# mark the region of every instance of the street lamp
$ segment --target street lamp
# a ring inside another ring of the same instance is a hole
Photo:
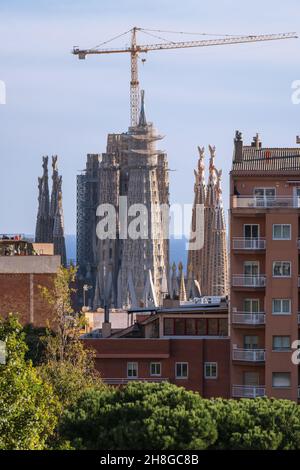
[[[83,287],[83,306],[86,307],[86,294],[91,288],[92,290],[92,286],[87,284],[84,284]]]

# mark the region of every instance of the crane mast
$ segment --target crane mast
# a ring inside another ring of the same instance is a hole
[[[121,53],[130,53],[131,57],[131,70],[130,93],[130,104],[131,126],[136,126],[138,122],[139,108],[139,89],[138,66],[138,58],[140,53],[146,53],[149,51],[166,50],[182,48],[201,47],[258,42],[277,40],[289,39],[298,37],[296,33],[284,33],[263,35],[231,36],[225,38],[221,38],[197,41],[189,41],[169,42],[150,44],[137,44],[137,32],[140,31],[146,32],[148,30],[137,27],[133,27],[130,31],[131,35],[131,43],[130,47],[105,49],[98,48],[86,49],[80,49],[74,46],[72,53],[80,59],[85,59],[87,55]]]

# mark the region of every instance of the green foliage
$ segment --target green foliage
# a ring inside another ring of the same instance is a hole
[[[215,449],[238,450],[279,450],[300,449],[300,407],[292,401],[261,398],[255,399],[233,400],[217,399],[211,400],[203,399],[197,394],[167,383],[155,384],[133,382],[122,388],[97,391],[92,390],[86,393],[63,415],[60,427],[61,438],[69,442],[74,449],[129,450],[136,449],[163,450],[170,449],[186,450]]]
[[[156,384],[134,382],[123,388],[114,389],[110,388],[102,391],[90,391],[81,396],[76,405],[66,412],[63,418],[61,428],[61,436],[70,441],[73,447],[79,449],[107,449],[111,450],[142,449],[204,449],[213,444],[217,436],[215,425],[205,406],[205,401],[197,394],[167,383]]]
[[[27,345],[28,349],[25,356],[27,360],[31,360],[34,366],[40,365],[43,361],[45,350],[44,338],[47,333],[46,328],[41,328],[43,327],[37,328],[30,324],[25,326],[23,330],[25,334],[25,341]]]
[[[7,356],[5,365],[0,365],[0,449],[13,450],[29,450],[44,449],[48,438],[53,434],[56,425],[59,408],[59,404],[50,386],[44,383],[33,367],[31,361],[26,361],[25,356],[27,349],[25,341],[25,335],[20,324],[15,316],[10,315],[7,320],[0,320],[0,340],[5,341]]]
[[[207,405],[212,417],[216,421],[218,432],[218,439],[214,447],[220,449],[254,449],[261,450],[284,449],[300,449],[300,408],[296,403],[286,400],[279,400],[263,398],[258,399],[228,400],[222,400],[222,399],[207,401]]]
[[[39,372],[42,378],[52,386],[60,401],[64,407],[67,407],[75,402],[80,396],[84,392],[93,388],[98,391],[104,387],[99,375],[95,369],[94,364],[94,351],[86,348],[80,338],[85,319],[82,314],[78,314],[73,311],[71,303],[71,296],[74,289],[71,287],[74,281],[76,272],[76,268],[72,267],[68,268],[61,267],[55,279],[53,289],[42,288],[43,295],[46,299],[54,308],[55,313],[50,328],[44,338],[45,353],[44,362],[39,368]]]

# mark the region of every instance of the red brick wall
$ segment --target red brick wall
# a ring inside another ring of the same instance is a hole
[[[127,362],[138,362],[138,378],[150,378],[150,362],[161,362],[161,377],[167,379],[172,383],[198,392],[205,397],[229,397],[230,389],[230,339],[224,339],[119,339],[103,339],[85,340],[85,345],[96,349],[96,368],[104,379],[112,378],[119,379],[127,379]],[[204,362],[218,362],[218,379],[204,379]],[[175,368],[175,362],[188,362],[189,370],[188,379],[176,379]],[[167,351],[169,351],[169,357],[164,357]]]
[[[0,274],[0,316],[5,317],[10,313],[17,313],[22,324],[26,324],[30,323],[30,274]],[[53,284],[54,274],[33,274],[33,322],[34,326],[46,326],[47,320],[53,318],[53,312],[51,308],[42,296],[38,286],[41,285],[50,288]]]

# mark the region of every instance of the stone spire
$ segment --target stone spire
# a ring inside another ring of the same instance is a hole
[[[54,218],[53,223],[53,233],[54,253],[61,255],[61,261],[62,265],[66,265],[66,250],[64,232],[64,219],[62,201],[62,176],[58,176],[55,182],[56,193],[55,197],[56,203]],[[53,193],[53,187],[52,190]]]
[[[180,277],[179,297],[179,300],[184,302],[185,301],[187,300],[185,285],[185,281],[184,274],[183,265],[181,261],[178,266]]]
[[[43,157],[43,176],[38,180],[39,188],[39,203],[36,227],[35,241],[42,243],[54,243],[54,253],[61,255],[61,261],[64,266],[66,263],[66,253],[64,233],[64,222],[62,202],[62,177],[58,175],[57,162],[57,156],[52,156],[52,182],[51,205],[49,199],[48,172],[48,157]]]
[[[145,112],[145,102],[144,104],[145,91],[143,90],[141,90],[141,104],[139,120],[138,126],[143,126],[143,127],[147,126],[147,122]]]
[[[198,162],[198,166],[197,170],[194,170],[195,181],[194,188],[194,199],[192,215],[191,233],[190,248],[188,254],[188,269],[192,268],[191,269],[196,280],[200,283],[202,278],[203,258],[203,249],[193,249],[193,238],[192,234],[196,233],[197,229],[196,223],[197,211],[197,206],[201,206],[204,207],[205,203],[206,195],[205,172],[205,168],[204,159],[205,151],[204,147],[198,147],[198,151],[199,155]],[[204,231],[204,226],[200,228]],[[191,274],[189,270],[189,275]]]
[[[194,219],[195,204],[204,204],[204,241],[203,248],[195,250],[190,249],[188,257],[189,274],[188,277],[189,284],[188,295],[190,295],[191,278],[191,272],[193,272],[194,280],[197,289],[201,291],[202,295],[224,295],[227,293],[228,279],[226,232],[224,213],[222,201],[221,178],[222,172],[217,170],[215,166],[215,147],[209,146],[210,157],[209,164],[209,175],[207,184],[205,187],[204,174],[204,148],[199,149],[200,158],[198,164],[198,170],[195,174],[196,180],[194,189],[195,193],[193,211],[192,226],[193,232],[197,228]]]
[[[178,297],[179,292],[179,289],[177,277],[177,268],[175,262],[173,262],[171,270],[172,270],[171,278],[170,283],[170,294],[171,298],[175,299],[177,295]]]
[[[213,295],[212,286],[210,275],[211,273],[209,268],[211,261],[212,252],[212,248],[211,239],[215,208],[216,204],[216,193],[215,160],[215,147],[209,146],[210,157],[209,164],[209,174],[206,195],[205,207],[204,222],[204,236],[203,259],[203,266],[201,290],[203,295]]]
[[[212,224],[211,250],[211,254],[209,270],[209,278],[211,285],[212,292],[216,295],[226,295],[228,291],[228,268],[227,249],[226,230],[224,212],[222,198],[222,191],[221,184],[222,170],[215,169],[216,177],[216,188],[215,186],[216,204]]]
[[[49,199],[48,171],[48,156],[44,156],[42,165],[43,169],[43,176],[38,178],[38,188],[39,192],[38,201],[38,209],[36,225],[35,237],[35,241],[41,243],[47,243],[51,232],[51,227]]]

